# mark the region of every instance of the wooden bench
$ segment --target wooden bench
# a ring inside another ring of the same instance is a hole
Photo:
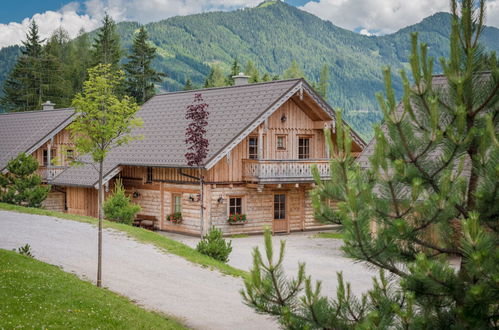
[[[158,221],[157,216],[143,215],[138,214],[135,219],[133,225],[139,227],[146,228],[144,229],[154,230]]]

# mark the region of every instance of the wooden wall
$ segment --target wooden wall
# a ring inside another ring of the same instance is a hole
[[[67,211],[68,213],[96,217],[98,216],[98,193],[97,189],[92,188],[74,187],[66,187],[66,195]]]
[[[51,148],[57,150],[55,155],[52,154],[52,159],[55,159],[55,163],[52,165],[59,166],[66,166],[70,162],[66,158],[66,152],[69,148],[74,150],[74,145],[70,138],[70,133],[68,129],[65,129],[60,132],[54,136],[53,142]],[[32,155],[38,160],[39,166],[43,166],[43,151],[47,149],[50,141],[48,141],[34,152]]]

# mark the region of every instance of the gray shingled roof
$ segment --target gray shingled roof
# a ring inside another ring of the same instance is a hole
[[[209,150],[206,163],[209,169],[247,134],[254,129],[268,114],[279,107],[290,97],[303,87],[306,92],[312,93],[309,85],[303,79],[292,79],[263,83],[189,91],[168,93],[155,96],[143,105],[137,114],[144,122],[143,126],[134,130],[131,134],[142,135],[144,139],[133,141],[128,145],[120,147],[112,151],[106,159],[104,172],[109,178],[119,166],[188,167],[184,156],[187,151],[185,141],[185,130],[188,122],[185,118],[186,107],[193,102],[195,94],[201,93],[205,101],[208,105],[209,117],[206,136],[209,141]],[[53,180],[52,184],[67,186],[93,186],[97,183],[98,177],[97,172],[91,164],[78,167],[73,167],[63,172]],[[329,116],[334,117],[333,109],[326,105]]]
[[[53,136],[66,127],[72,121],[72,117],[74,113],[74,109],[59,109],[55,110],[43,110],[0,114],[0,170],[4,170],[7,165],[8,161],[18,156],[19,153],[24,152],[30,154],[46,142]]]

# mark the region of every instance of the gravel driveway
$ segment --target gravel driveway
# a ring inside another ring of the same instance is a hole
[[[316,238],[314,232],[297,232],[286,236],[273,236],[274,254],[277,258],[280,239],[286,241],[285,259],[284,265],[287,276],[296,277],[298,269],[298,262],[306,262],[306,275],[311,275],[313,280],[322,280],[322,294],[335,297],[337,284],[337,272],[342,271],[344,280],[351,283],[352,292],[358,295],[372,288],[372,279],[377,273],[354,261],[343,256],[340,249],[343,243],[341,239],[321,238]],[[249,270],[252,266],[252,250],[257,245],[264,256],[263,234],[240,238],[226,238],[232,240],[233,251],[230,256],[229,264],[243,270]],[[200,239],[193,237],[162,232],[162,234],[182,242],[194,248]]]
[[[120,232],[110,229],[104,229],[103,270],[103,285],[113,291],[126,296],[149,309],[160,311],[177,317],[190,327],[200,329],[274,329],[278,326],[272,319],[256,313],[241,302],[239,291],[242,287],[242,280],[211,271],[191,263],[180,257],[162,252],[153,246],[136,242]],[[95,280],[97,247],[97,229],[92,225],[50,217],[0,211],[0,248],[7,249],[17,248],[27,243],[31,245],[34,256],[41,261],[60,266],[66,271],[91,280]]]

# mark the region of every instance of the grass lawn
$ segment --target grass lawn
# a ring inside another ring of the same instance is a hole
[[[215,269],[225,274],[238,277],[243,277],[247,276],[247,272],[243,271],[211,258],[198,252],[194,249],[184,244],[154,232],[140,228],[118,223],[107,221],[103,221],[103,228],[112,228],[127,233],[130,237],[135,239],[140,242],[149,243],[172,254],[180,256],[189,261],[211,269]],[[97,225],[98,219],[92,217],[76,215],[58,212],[35,208],[30,208],[4,203],[0,203],[0,209],[17,212],[49,216],[76,221]]]
[[[79,279],[74,275],[65,272],[56,267],[16,253],[0,249],[0,329],[28,328],[39,329],[55,328],[62,329],[78,328],[85,329],[187,329],[179,323],[160,314],[142,309],[127,299],[108,290],[98,288],[90,283]]]
[[[342,233],[340,232],[319,232],[312,237],[317,238],[321,238],[338,239],[342,239],[343,237]]]

